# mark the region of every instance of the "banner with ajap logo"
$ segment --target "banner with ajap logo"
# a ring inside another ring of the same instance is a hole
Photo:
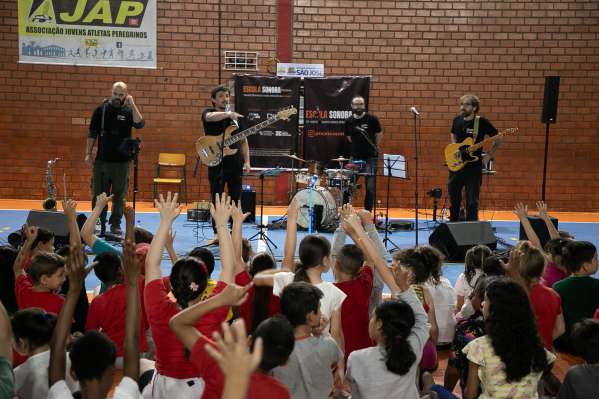
[[[156,0],[18,0],[19,42],[19,62],[27,63],[143,68],[156,68]]]
[[[344,135],[345,120],[352,116],[351,101],[357,95],[364,97],[367,107],[369,94],[370,77],[355,76],[351,77],[304,78],[304,159],[319,161],[332,167],[336,164],[329,164],[331,159],[341,156],[350,157],[350,146]]]
[[[235,101],[236,111],[245,116],[239,120],[240,128],[244,130],[265,121],[283,109],[292,106],[299,110],[300,78],[290,78],[244,75],[235,75]],[[270,168],[279,166],[286,167],[291,166],[290,159],[284,155],[293,153],[298,132],[298,115],[296,113],[287,120],[280,120],[271,125],[248,137],[252,166]]]

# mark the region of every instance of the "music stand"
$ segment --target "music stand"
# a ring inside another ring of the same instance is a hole
[[[273,169],[267,169],[263,171],[259,174],[260,184],[260,215],[260,223],[256,226],[259,230],[256,234],[248,239],[248,241],[263,241],[266,246],[272,255],[273,251],[271,245],[275,248],[278,248],[276,244],[264,233],[264,229],[268,227],[267,225],[268,221],[266,221],[266,226],[264,223],[264,180],[265,176],[276,176],[280,174],[280,170],[275,168]]]
[[[389,222],[389,207],[390,187],[391,177],[406,179],[406,164],[405,157],[401,155],[384,154],[383,162],[384,166],[383,176],[387,176],[386,193],[386,204],[385,229],[385,235],[383,241],[386,250],[389,242],[396,250],[400,248],[387,236],[390,234],[388,220]]]

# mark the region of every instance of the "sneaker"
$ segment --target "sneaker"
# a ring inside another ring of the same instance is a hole
[[[122,231],[120,227],[115,225],[111,225],[110,230],[112,234],[117,235],[122,235]]]

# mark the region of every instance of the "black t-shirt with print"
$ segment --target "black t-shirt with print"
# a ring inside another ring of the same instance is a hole
[[[453,120],[451,132],[456,136],[456,142],[459,143],[463,141],[468,137],[473,138],[474,126],[474,119],[466,121],[463,116],[458,116]],[[485,136],[491,137],[497,135],[498,131],[487,118],[481,117],[480,118],[478,133],[475,143],[478,143],[484,140]],[[466,167],[473,167],[482,168],[482,159],[480,159],[476,162],[467,163]],[[474,156],[482,157],[482,148],[473,153]]]
[[[353,159],[362,159],[362,160],[375,157],[378,155],[376,151],[369,142],[369,141],[376,146],[376,134],[381,132],[381,127],[378,118],[373,115],[367,114],[357,120],[353,115],[345,121],[345,136],[351,137],[351,155]],[[370,140],[366,140],[365,135]]]
[[[125,162],[131,160],[126,151],[125,141],[131,138],[131,133],[132,127],[139,129],[145,125],[143,120],[138,123],[133,122],[132,109],[127,105],[117,108],[113,107],[110,103],[104,103],[95,109],[90,122],[88,138],[97,138],[98,142],[98,150],[95,160],[109,162]],[[102,132],[102,118],[104,108],[104,128]]]
[[[211,122],[206,120],[206,114],[210,112],[222,112],[214,108],[206,108],[202,114],[202,119],[205,135],[210,136],[217,136],[224,133],[225,129],[233,123],[233,120],[229,118],[224,119],[220,121]],[[229,148],[238,150],[234,155],[226,156],[222,162],[223,167],[227,170],[241,170],[243,167],[243,155],[241,149],[241,141],[229,146]],[[218,165],[214,167],[220,167]]]

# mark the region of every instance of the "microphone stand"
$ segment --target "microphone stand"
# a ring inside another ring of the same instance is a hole
[[[248,239],[248,241],[263,241],[269,250],[272,255],[273,251],[271,245],[275,248],[278,248],[276,244],[264,233],[264,229],[268,227],[268,219],[265,225],[264,210],[264,183],[265,175],[273,171],[268,169],[263,171],[259,174],[260,184],[260,224],[258,225],[259,231],[253,236]]]
[[[413,108],[411,111],[413,115],[414,127],[414,134],[413,138],[415,149],[415,188],[414,192],[415,204],[415,245],[418,246],[419,244],[419,186],[419,149],[418,145],[417,124],[417,119],[419,115]]]

